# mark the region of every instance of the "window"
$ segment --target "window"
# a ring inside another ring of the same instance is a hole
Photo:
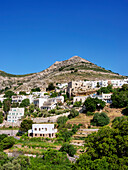
[[[34,135],[37,136],[37,134]]]
[[[42,136],[42,134],[39,135]]]
[[[19,114],[17,113],[16,113],[17,115]]]
[[[22,113],[19,114],[22,115]]]
[[[45,131],[47,131],[47,128],[45,128]]]
[[[41,129],[44,130],[44,128]]]
[[[39,131],[41,131],[41,128],[39,128]]]
[[[35,131],[37,131],[37,128],[35,128]]]
[[[44,138],[44,133],[43,136]]]

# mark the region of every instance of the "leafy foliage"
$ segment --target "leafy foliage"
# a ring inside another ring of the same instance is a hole
[[[89,111],[87,112],[86,113],[87,116],[91,116],[95,114],[94,113]]]
[[[19,95],[26,95],[26,92],[25,91],[21,91],[20,90]]]
[[[109,118],[106,113],[102,112],[103,113],[95,113],[93,119],[91,120],[91,124],[95,126],[103,126],[109,124],[109,120],[110,122]]]
[[[20,131],[25,132],[26,132],[30,129],[32,128],[33,121],[32,120],[24,119],[21,123],[20,127]]]
[[[68,119],[66,116],[61,116],[60,118],[59,116],[57,120],[58,126],[63,125],[65,124]]]
[[[2,102],[0,100],[0,108],[2,108]]]
[[[3,108],[4,112],[8,112],[10,110],[11,104],[11,100],[9,99],[5,99],[3,102]]]
[[[26,107],[30,105],[30,103],[29,99],[26,99],[22,100],[22,101],[20,105],[20,107]]]
[[[8,149],[14,145],[16,140],[15,141],[14,137],[9,136],[9,138],[7,135],[3,134],[1,135],[0,136],[0,151],[3,151],[4,149]]]
[[[79,115],[79,112],[77,110],[73,109],[72,108],[68,117],[70,119],[74,118]]]
[[[4,97],[10,98],[14,95],[16,94],[12,91],[6,91]]]
[[[87,152],[80,156],[80,157],[76,162],[72,169],[91,169],[91,170],[95,169],[99,170],[106,169],[106,170],[113,169],[128,169],[128,141],[128,118],[124,117],[119,121],[114,121],[113,125],[112,123],[112,128],[106,126],[102,128],[96,133],[96,132],[92,134],[88,135],[89,136],[85,138],[85,143],[86,151]]]
[[[111,96],[112,102],[112,106],[116,108],[120,108],[127,107],[128,105],[128,85],[124,84],[121,89],[116,89],[118,90],[114,91],[113,95]]]
[[[80,101],[76,101],[73,105],[73,107],[80,107],[82,104],[82,102]]]
[[[107,87],[101,87],[97,92],[98,96],[99,95],[103,93],[108,93],[113,92],[112,85],[108,85]]]
[[[50,91],[55,89],[55,87],[53,83],[52,83],[51,83],[47,86],[49,87],[45,90]]]
[[[61,152],[65,152],[69,154],[69,156],[74,156],[74,155],[76,152],[76,148],[72,145],[68,143],[64,143],[60,149]]]
[[[4,113],[0,112],[0,124],[3,123],[3,114]]]
[[[31,92],[40,92],[42,90],[38,87],[36,88],[31,89]]]
[[[103,109],[105,106],[105,102],[97,98],[92,98],[90,97],[86,99],[84,103],[84,105],[87,113],[88,111],[93,112],[97,109]]]

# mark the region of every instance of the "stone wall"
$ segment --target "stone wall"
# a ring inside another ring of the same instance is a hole
[[[11,126],[14,127],[20,127],[21,121],[17,121],[16,123],[9,122],[8,123],[5,119],[1,125],[0,123],[0,127],[4,127],[3,126],[7,127]]]
[[[70,112],[66,112],[68,113],[65,113],[58,115],[45,118],[40,117],[36,118],[32,118],[30,119],[34,121],[32,122],[39,123],[49,123],[47,122],[53,123],[57,122],[57,118],[63,116],[67,116],[71,113]]]
[[[10,136],[16,136],[16,135],[19,130],[0,130],[0,134],[6,134]]]

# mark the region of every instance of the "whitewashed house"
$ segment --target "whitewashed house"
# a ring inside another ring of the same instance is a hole
[[[28,136],[35,137],[43,137],[46,138],[44,137],[54,138],[55,137],[55,133],[57,133],[57,129],[54,128],[54,124],[34,124],[33,123],[32,128],[31,130],[28,130]]]
[[[76,96],[74,97],[73,98],[73,103],[78,102],[76,101],[81,101],[83,104],[85,101],[89,96]]]
[[[44,96],[43,98],[35,98],[33,101],[34,105],[40,108],[41,108],[42,105],[43,107],[44,102],[47,102],[48,100],[48,96]]]
[[[11,108],[8,114],[7,119],[8,122],[12,122],[16,123],[17,121],[17,120],[21,119],[24,115],[24,108]]]

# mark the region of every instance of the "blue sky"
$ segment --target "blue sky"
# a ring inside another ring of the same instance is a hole
[[[73,56],[77,55],[105,68],[124,75],[128,75],[128,10],[128,0],[1,0],[0,3],[0,69],[9,73],[16,74],[22,74],[42,71],[43,70],[51,65],[56,61],[60,61],[68,59]]]

